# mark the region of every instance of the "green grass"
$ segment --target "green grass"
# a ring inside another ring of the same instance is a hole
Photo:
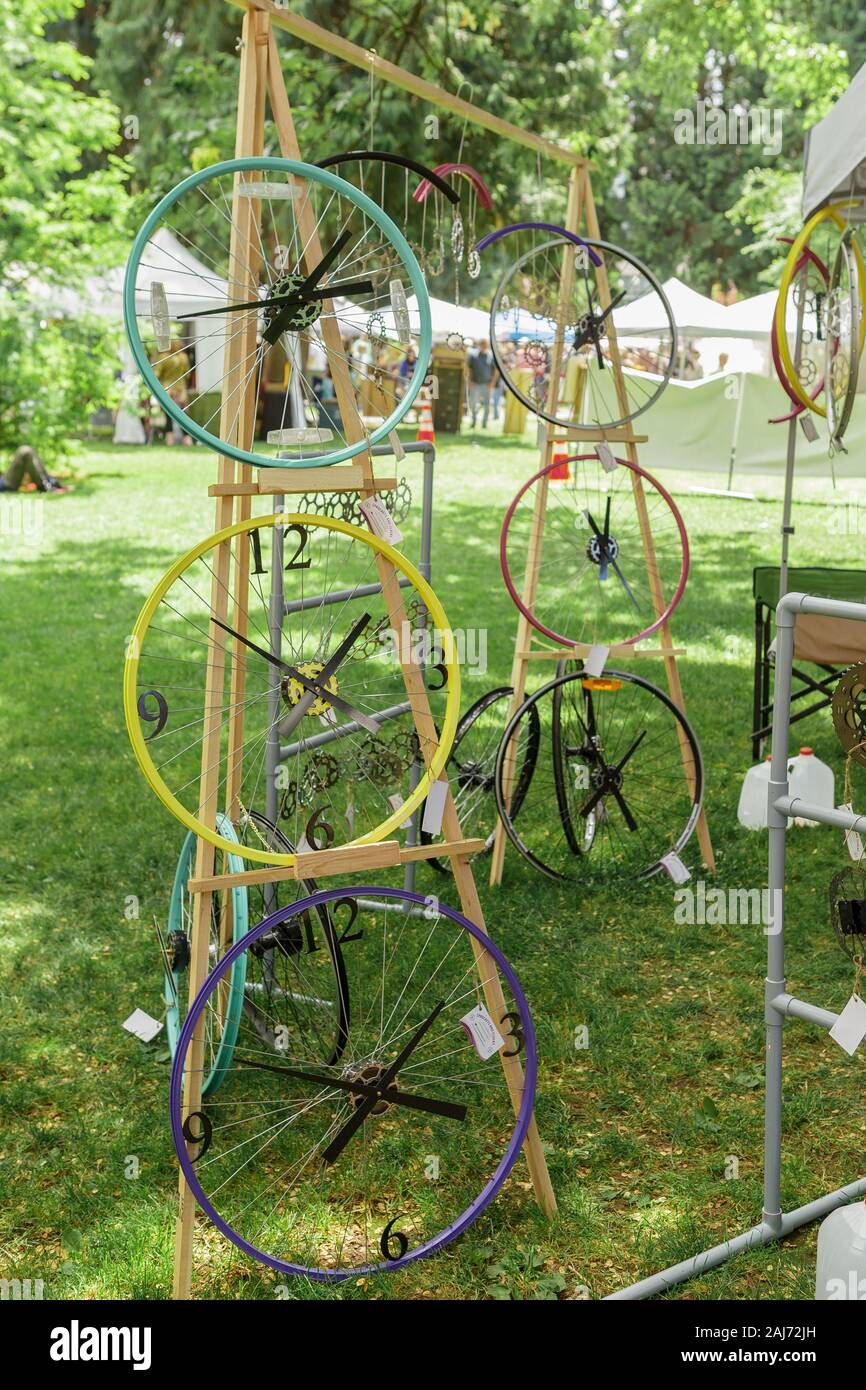
[[[203,450],[105,448],[84,455],[75,492],[50,500],[1,498],[2,591],[0,733],[4,791],[0,843],[0,935],[2,946],[0,1277],[43,1278],[46,1298],[164,1298],[170,1295],[176,1180],[166,1105],[168,1070],[161,1046],[143,1047],[119,1027],[135,1006],[160,1014],[160,968],[151,920],[164,917],[182,834],[138,774],[123,727],[120,686],[125,639],[150,585],[177,555],[212,530],[214,462]],[[492,891],[478,874],[487,924],[517,968],[533,1009],[542,1053],[537,1110],[560,1210],[549,1224],[536,1211],[523,1162],[477,1225],[446,1252],[395,1277],[324,1290],[292,1282],[288,1298],[489,1298],[494,1284],[515,1298],[600,1296],[752,1225],[760,1217],[763,932],[759,926],[676,926],[670,883],[611,881],[591,891],[541,880],[510,849],[503,888]],[[741,777],[750,760],[752,566],[779,555],[780,480],[759,480],[757,503],[689,495],[687,478],[665,475],[685,514],[693,552],[692,576],[672,631],[689,653],[681,664],[686,707],[702,742],[708,785],[706,804],[722,886],[759,887],[766,881],[765,837],[740,831],[734,818]],[[464,706],[508,677],[517,617],[498,574],[498,531],[505,506],[536,457],[531,445],[479,436],[439,441],[433,581],[454,627],[488,627],[488,672],[465,674]],[[791,1208],[861,1175],[865,1135],[861,1069],[818,1030],[793,1022],[786,1033],[784,1201]],[[827,884],[846,857],[841,835],[797,829],[789,836],[789,988],[824,1007],[840,1009],[851,992],[852,971],[833,940],[827,919]],[[753,1252],[673,1292],[689,1299],[811,1298],[814,1274],[814,1226],[778,1247]],[[866,483],[833,491],[829,479],[800,484],[793,555],[797,563],[862,564],[860,536],[838,532],[842,504],[866,498]],[[273,1298],[280,1280],[250,1264],[203,1222],[196,1243],[195,1295],[213,1298]],[[841,801],[843,762],[826,712],[794,730],[835,768]],[[441,891],[442,879],[424,867],[418,884]],[[417,505],[404,549],[417,554]],[[588,1025],[589,1048],[575,1050],[575,1027]],[[725,1180],[729,1154],[739,1160],[739,1179]],[[658,663],[647,660],[638,669],[660,676]],[[686,856],[699,874],[695,841]],[[26,513],[26,535],[11,524]]]

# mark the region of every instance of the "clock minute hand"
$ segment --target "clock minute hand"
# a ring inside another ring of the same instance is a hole
[[[341,1129],[324,1152],[323,1157],[324,1161],[329,1164],[334,1162],[351,1138],[362,1125],[376,1104],[376,1099],[368,1098],[363,1101],[354,1114]],[[433,1023],[446,1006],[443,1001],[436,1005],[429,1016],[420,1026],[401,1051],[397,1058],[380,1078],[378,1090],[385,1090],[411,1055]]]
[[[293,293],[218,307],[177,316],[177,321],[181,322],[208,316],[231,313],[244,310],[261,309],[274,307],[285,308],[299,307],[313,300],[329,298],[337,294],[367,294],[373,292],[374,286],[372,280],[358,280],[330,284],[324,288],[311,290],[304,294],[299,291]]]
[[[351,717],[369,731],[378,734],[380,726],[367,716],[353,710],[342,701],[335,701],[326,689],[317,690],[317,684],[325,682],[334,674],[370,621],[370,615],[365,613],[358,620],[347,635],[327,660],[315,683],[303,677],[302,682],[307,688],[307,692],[280,725],[280,734],[284,737],[291,733],[312,705],[317,694],[345,712],[351,711]]]
[[[311,706],[316,698],[321,698],[372,733],[378,734],[379,726],[377,722],[356,709],[351,705],[316,681],[304,675],[298,670],[242,635],[228,625],[212,615],[212,621],[237,640],[245,645],[268,662],[282,670],[304,687],[305,693],[292,713],[296,713],[304,705],[303,714]],[[319,679],[328,679],[332,672],[324,668]],[[369,619],[369,615],[364,615],[363,627]]]
[[[331,266],[350,239],[350,232],[347,230],[340,235],[319,263],[300,286],[298,292],[302,297],[311,291],[313,286],[317,285],[322,276]]]
[[[463,1105],[412,1094],[389,1088],[385,1091],[381,1086],[341,1077],[337,1078],[321,1073],[254,1061],[240,1058],[242,1065],[269,1071],[295,1079],[331,1087],[370,1098],[375,1102],[382,1099],[391,1104],[401,1105],[407,1108],[461,1121],[466,1117],[467,1107]]]

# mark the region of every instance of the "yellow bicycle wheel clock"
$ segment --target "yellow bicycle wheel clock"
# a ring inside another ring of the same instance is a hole
[[[206,729],[219,729],[218,752],[208,768],[221,806],[225,802],[229,771],[228,727],[235,727],[234,763],[241,806],[260,806],[270,777],[276,788],[279,829],[294,852],[382,841],[404,824],[444,768],[454,736],[460,701],[460,679],[454,644],[442,605],[417,569],[387,542],[359,527],[335,519],[303,513],[281,513],[234,524],[200,542],[169,569],[150,594],[132,631],[124,673],[124,708],[128,732],[142,772],[161,801],[189,829],[221,849],[261,863],[290,865],[296,854],[226,841],[198,815]],[[232,689],[232,662],[228,660],[214,701],[206,708],[208,654],[216,628],[223,631],[227,652],[245,652],[245,687]],[[415,660],[423,669],[437,738],[425,748],[414,721],[403,672]],[[377,566],[380,557],[394,565],[409,619],[400,633],[393,632]],[[224,545],[230,548],[227,582],[225,562]],[[246,574],[246,585],[238,592],[237,577]],[[225,601],[214,612],[214,595]]]
[[[853,201],[844,201],[822,208],[810,217],[792,243],[784,265],[775,310],[775,327],[781,364],[792,391],[802,405],[822,417],[827,415],[826,403],[814,395],[815,389],[811,382],[803,380],[803,374],[795,364],[786,328],[786,313],[790,294],[798,292],[795,283],[802,254],[807,247],[825,264],[832,265],[839,240],[846,228],[845,212],[857,204]],[[859,286],[859,302],[866,300],[866,270],[859,245],[853,240],[851,248],[856,266],[856,275]],[[822,336],[826,306],[818,304],[812,310],[817,336]],[[859,322],[859,349],[862,350],[866,336],[866,316]]]

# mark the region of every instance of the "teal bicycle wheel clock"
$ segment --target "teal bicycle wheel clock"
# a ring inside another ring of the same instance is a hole
[[[364,193],[328,170],[272,156],[230,160],[196,172],[167,194],[148,216],[135,239],[126,270],[123,318],[133,355],[151,393],[184,434],[239,462],[260,466],[301,467],[313,459],[318,467],[342,462],[387,438],[410,408],[427,374],[431,343],[430,308],[423,275],[405,237],[390,218]],[[359,441],[343,419],[333,377],[343,377],[365,429]],[[399,379],[399,365],[411,347],[417,362],[409,378]],[[253,386],[259,412],[243,408]],[[309,248],[315,236],[321,249],[314,256]]]

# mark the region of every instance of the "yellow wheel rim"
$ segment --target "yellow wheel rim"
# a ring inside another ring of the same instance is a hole
[[[811,398],[800,382],[789,348],[785,321],[787,300],[792,284],[797,264],[815,229],[824,221],[831,220],[840,232],[846,227],[846,219],[841,215],[843,211],[858,204],[858,200],[850,200],[831,205],[818,211],[809,218],[791,245],[783,270],[779,294],[775,309],[775,323],[779,354],[788,382],[801,404],[820,416],[826,417],[826,406]],[[855,239],[853,243],[862,303],[866,290],[866,271],[859,245]],[[866,316],[861,320],[860,345],[861,351],[866,337]]]
[[[205,539],[177,560],[152,590],[137,619],[129,641],[124,670],[124,714],[128,734],[141,771],[158,798],[185,827],[223,851],[265,864],[293,865],[296,854],[281,854],[229,841],[187,809],[166,785],[150,754],[139,723],[137,704],[137,681],[142,646],[151,621],[162,600],[176,579],[203,554],[243,533],[267,526],[315,526],[344,534],[370,546],[410,582],[426,606],[435,630],[451,635],[447,617],[435,593],[414,565],[390,544],[362,528],[337,519],[308,514],[280,513],[236,523]],[[447,637],[443,644],[443,660],[447,681],[445,710],[437,748],[418,783],[395,812],[374,829],[347,842],[347,846],[380,842],[398,828],[424,800],[431,783],[439,778],[450,755],[460,708],[460,674],[455,642]]]

